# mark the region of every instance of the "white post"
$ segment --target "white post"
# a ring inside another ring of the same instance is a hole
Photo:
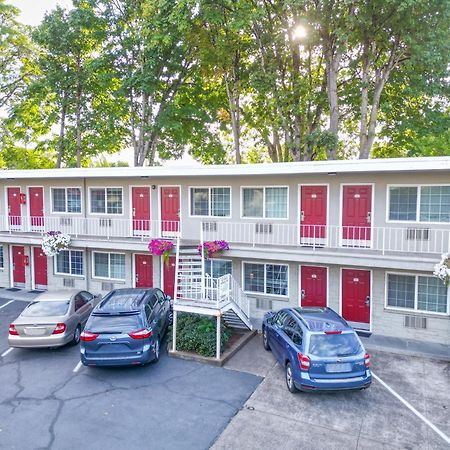
[[[177,310],[173,311],[173,321],[172,340],[172,351],[176,351],[176,337],[177,319]]]
[[[202,272],[201,277],[201,284],[202,282],[201,291],[202,299],[200,300],[204,300],[206,298],[205,291],[205,265],[204,250],[203,246],[204,242],[203,229],[203,222],[201,222],[200,225],[200,233],[201,253],[201,268]]]
[[[216,358],[219,359],[220,359],[220,350],[221,338],[220,340],[221,334],[221,319],[220,315],[217,316],[216,335]]]

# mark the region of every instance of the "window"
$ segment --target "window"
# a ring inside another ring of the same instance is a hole
[[[94,277],[101,278],[114,279],[121,280],[125,280],[125,254],[108,253],[104,253],[94,252]]]
[[[91,204],[91,213],[106,214],[122,214],[123,208],[122,206],[123,202],[123,198],[122,188],[91,188],[90,192]]]
[[[288,266],[286,265],[264,264],[244,263],[244,291],[257,292],[266,294],[288,296]]]
[[[209,274],[213,278],[219,278],[227,274],[232,274],[232,262],[228,260],[210,259],[205,261],[205,273]]]
[[[438,278],[427,276],[407,275],[387,274],[387,306],[392,307],[427,312],[448,313],[448,289]]]
[[[215,187],[212,188],[207,187],[203,188],[190,188],[191,196],[191,215],[195,216],[230,217],[231,193],[231,188]]]
[[[282,327],[287,318],[289,317],[287,312],[282,310],[283,311],[278,312],[274,319],[274,322],[280,327]]]
[[[83,275],[83,252],[74,250],[62,250],[56,257],[56,274],[79,275]]]
[[[87,304],[86,300],[79,294],[75,297],[75,303],[74,308],[75,306],[75,311],[77,311]]]
[[[69,213],[81,213],[81,188],[51,188],[52,196],[52,212]]]
[[[404,186],[394,186],[389,188],[389,220],[427,222],[441,222],[450,223],[450,186],[414,186],[410,187]]]
[[[286,334],[292,341],[293,343],[297,345],[301,345],[302,343],[302,339],[303,333],[295,319],[291,316],[289,315],[287,319],[283,325],[283,330]]]
[[[243,206],[243,217],[252,218],[264,218],[287,219],[288,199],[288,187],[266,187],[264,188],[243,188],[243,194],[242,198]]]
[[[3,246],[0,246],[0,268],[4,268],[4,259]]]

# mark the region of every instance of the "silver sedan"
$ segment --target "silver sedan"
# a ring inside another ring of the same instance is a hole
[[[24,309],[17,319],[9,326],[8,344],[12,347],[22,347],[31,348],[64,346],[69,343],[75,345],[79,342],[81,332],[92,310],[101,301],[101,295],[95,296],[87,291],[76,289],[68,289],[42,293]]]

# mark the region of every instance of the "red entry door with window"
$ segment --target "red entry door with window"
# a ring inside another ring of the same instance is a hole
[[[7,187],[8,205],[8,211],[10,228],[14,229],[21,228],[22,221],[21,214],[21,196],[20,187]]]
[[[136,288],[148,288],[153,287],[153,260],[151,255],[137,254],[135,256],[135,272]]]
[[[12,252],[13,274],[13,282],[14,286],[18,285],[24,285],[26,281],[25,276],[25,268],[27,261],[28,257],[25,255],[24,246],[12,246]]]
[[[29,210],[31,218],[31,224],[32,230],[41,229],[44,227],[44,212],[43,191],[43,187],[29,187]]]
[[[371,239],[371,226],[372,204],[372,187],[369,185],[348,185],[343,187],[343,215],[342,219],[343,231],[342,235],[345,245],[366,246]]]
[[[142,234],[141,232],[150,230],[150,187],[132,187],[132,205],[133,227],[133,234]]]
[[[323,244],[326,236],[327,214],[327,186],[301,186],[301,190],[300,197],[301,201],[300,208],[300,228],[301,244]]]
[[[169,187],[161,187],[161,231],[166,235],[173,235],[179,231],[180,209],[180,191],[179,187]]]
[[[371,302],[370,295],[371,288],[370,283],[370,271],[364,270],[342,269],[342,317],[348,321],[363,324],[370,324],[370,307]]]
[[[168,263],[164,262],[163,263],[164,293],[174,298],[174,293],[176,269],[176,260],[175,256],[170,256]]]
[[[301,306],[326,307],[327,305],[327,267],[307,266],[301,266]]]
[[[47,257],[44,253],[40,247],[33,247],[33,254],[34,276],[34,280],[35,288],[41,289],[46,288],[48,283],[47,278]]]

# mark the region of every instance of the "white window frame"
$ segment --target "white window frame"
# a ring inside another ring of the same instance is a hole
[[[290,288],[289,269],[289,264],[282,264],[275,262],[250,261],[246,260],[247,261],[242,261],[241,275],[243,291],[248,294],[276,298],[280,298],[284,299],[289,297]],[[267,287],[267,277],[266,266],[269,265],[278,265],[287,267],[287,291],[286,295],[278,294],[269,294],[265,292]],[[245,290],[245,264],[257,264],[264,265],[264,292],[249,291]]]
[[[124,198],[124,186],[89,186],[89,194],[88,198],[89,206],[89,214],[97,216],[124,216],[125,211]],[[122,193],[121,197],[122,205],[122,213],[107,213],[107,189],[121,189]],[[91,193],[93,189],[104,189],[105,193],[105,213],[97,212],[92,212],[92,204]]]
[[[214,218],[218,219],[231,218],[232,216],[232,186],[189,186],[188,190],[189,194],[189,218]],[[230,195],[230,214],[226,216],[218,216],[212,215],[212,189],[217,189],[229,189]],[[208,207],[208,215],[194,215],[192,209],[192,197],[193,189],[208,189],[209,196]]]
[[[386,194],[386,222],[389,223],[416,224],[427,225],[449,225],[450,222],[438,222],[420,221],[421,192],[421,187],[436,187],[441,186],[445,187],[450,186],[450,184],[446,183],[435,183],[433,184],[388,184]],[[389,219],[390,211],[390,189],[396,187],[398,188],[403,187],[416,187],[417,189],[416,219],[411,221],[407,220],[393,220]]]
[[[111,252],[97,251],[93,251],[92,254],[92,278],[95,279],[107,280],[120,281],[126,281],[126,253],[122,252]],[[110,276],[111,274],[110,257],[111,254],[125,255],[125,278],[113,278]],[[95,254],[98,254],[107,254],[108,256],[108,277],[100,276],[95,275],[96,270],[95,263]]]
[[[51,186],[50,189],[50,202],[51,212],[52,214],[63,215],[82,215],[83,213],[83,190],[81,186]],[[67,189],[79,189],[80,193],[80,212],[67,212]],[[65,212],[55,211],[54,208],[54,202],[53,204],[54,196],[54,189],[64,189],[65,191],[66,204],[65,206],[66,211]]]
[[[83,250],[79,249],[67,249],[65,250],[69,252],[69,268],[71,272],[72,261],[71,263],[71,252],[74,251],[80,252],[82,255],[83,272],[81,275],[77,274],[58,272],[57,267],[57,255],[55,255],[53,259],[54,263],[54,273],[55,275],[59,275],[67,277],[84,278],[85,276],[85,254]]]
[[[259,220],[282,221],[289,221],[289,202],[290,194],[288,185],[276,185],[264,186],[260,185],[258,186],[241,186],[240,191],[240,218],[244,220]],[[286,208],[287,216],[283,218],[272,218],[266,217],[266,188],[285,188],[287,193],[286,200]],[[256,217],[244,216],[244,194],[243,196],[244,189],[263,189],[263,217]]]
[[[386,310],[387,310],[416,313],[419,314],[446,316],[450,316],[450,290],[447,286],[447,311],[443,313],[418,309],[418,277],[424,277],[435,278],[431,275],[422,273],[400,272],[396,272],[390,271],[385,273],[385,302],[384,306]],[[415,287],[414,308],[407,308],[392,306],[388,305],[388,281],[389,275],[410,276],[414,277],[415,281]]]

